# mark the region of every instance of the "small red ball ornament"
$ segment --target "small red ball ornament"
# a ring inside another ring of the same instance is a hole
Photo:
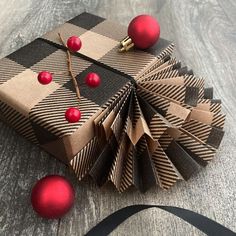
[[[68,122],[70,123],[74,123],[79,121],[81,117],[81,113],[80,110],[74,107],[71,107],[67,109],[65,113],[65,117]]]
[[[44,85],[49,84],[52,80],[52,74],[50,72],[46,71],[43,71],[38,74],[38,79],[39,83],[43,84]]]
[[[136,47],[142,49],[146,49],[152,46],[156,43],[159,38],[160,34],[160,28],[159,24],[155,18],[149,15],[140,15],[136,17],[130,22],[130,23],[128,27],[128,34],[132,41]]]
[[[60,218],[66,214],[71,208],[74,202],[75,197],[75,193],[73,188],[71,184],[62,176],[56,175],[48,175],[38,181],[32,189],[31,198],[32,207],[41,217],[49,219],[56,219]]]
[[[82,45],[82,43],[79,37],[75,36],[71,36],[67,41],[67,46],[71,51],[76,52],[79,50],[80,50],[80,49]]]
[[[90,87],[94,88],[99,86],[101,82],[100,76],[97,74],[93,72],[89,73],[88,73],[85,78],[85,83]]]

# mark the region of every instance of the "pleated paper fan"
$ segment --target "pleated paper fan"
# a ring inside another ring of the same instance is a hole
[[[120,193],[133,186],[141,191],[145,191],[155,184],[167,190],[179,180],[187,180],[202,166],[206,166],[213,158],[224,134],[223,128],[225,117],[221,112],[221,102],[212,98],[213,88],[204,89],[204,79],[196,77],[187,67],[181,67],[181,63],[171,56],[173,45],[171,45],[158,56],[156,60],[135,82],[131,82],[122,89],[117,97],[112,98],[110,103],[104,111],[96,120],[96,138],[71,161],[71,165],[80,180],[88,173],[99,186],[111,181]],[[91,152],[90,155],[84,155],[85,152]]]

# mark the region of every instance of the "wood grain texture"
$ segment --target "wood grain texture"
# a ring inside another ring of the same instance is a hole
[[[128,205],[140,203],[173,205],[190,209],[209,217],[236,231],[236,180],[236,127],[235,123],[236,111],[235,79],[236,47],[236,0],[223,1],[217,0],[150,0],[146,1],[136,0],[86,0],[82,1],[74,0],[40,0],[0,0],[0,40],[1,46],[0,57],[7,55],[42,34],[85,10],[126,24],[137,14],[146,13],[154,15],[160,20],[162,37],[173,40],[176,45],[176,55],[199,75],[205,77],[208,85],[213,85],[216,98],[221,98],[224,105],[223,110],[227,115],[226,126],[226,134],[214,161],[187,182],[180,182],[168,192],[155,188],[144,194],[130,191],[121,195],[109,186],[99,190],[93,183],[86,181],[78,184],[75,178],[62,163],[57,161],[41,150],[25,140],[4,124],[0,122],[0,235],[82,235],[102,219],[114,211]],[[29,203],[30,192],[33,185],[40,177],[51,173],[65,175],[72,181],[76,190],[76,202],[74,207],[68,215],[59,221],[48,221],[37,217],[32,210]],[[161,210],[151,209],[134,216],[121,225],[112,235],[203,235],[198,230],[179,219]]]

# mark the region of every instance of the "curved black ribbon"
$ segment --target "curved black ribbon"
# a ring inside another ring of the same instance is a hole
[[[168,206],[154,205],[133,205],[121,209],[115,212],[104,219],[98,224],[89,231],[85,236],[105,236],[112,232],[112,231],[128,218],[133,215],[143,210],[154,207],[161,209],[173,214],[191,224],[204,233],[211,236],[236,236],[234,232],[220,224],[204,216],[189,210],[177,207]]]

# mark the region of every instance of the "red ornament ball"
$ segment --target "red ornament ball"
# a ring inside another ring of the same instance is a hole
[[[31,198],[32,207],[41,217],[49,219],[56,219],[60,218],[66,214],[71,208],[74,202],[75,197],[75,193],[73,188],[71,184],[62,176],[56,175],[48,175],[38,181],[32,189]]]
[[[80,50],[80,49],[82,45],[82,43],[79,37],[75,36],[71,36],[67,41],[67,46],[71,51],[76,52],[79,50]]]
[[[38,74],[38,79],[39,83],[43,84],[44,85],[49,84],[52,80],[52,74],[50,72],[46,71],[43,71]]]
[[[67,109],[65,113],[65,117],[68,122],[70,123],[74,123],[79,121],[81,117],[81,113],[80,110],[74,107],[71,107]]]
[[[93,72],[89,73],[88,73],[85,78],[85,83],[90,87],[94,88],[99,86],[101,82],[100,76],[97,74]]]
[[[142,49],[146,49],[152,46],[158,41],[160,34],[160,28],[159,24],[155,18],[149,15],[140,15],[136,17],[130,22],[130,23],[128,27],[128,35],[132,40],[132,41],[136,47]]]

